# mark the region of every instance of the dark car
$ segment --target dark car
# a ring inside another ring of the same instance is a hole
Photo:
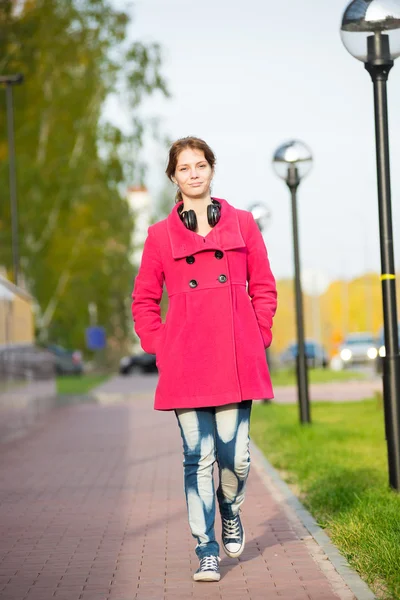
[[[153,354],[149,354],[144,352],[137,354],[123,357],[120,361],[120,365],[119,370],[120,374],[125,375],[129,374],[135,371],[139,371],[145,373],[153,373],[158,371],[156,364],[156,356]]]
[[[70,350],[58,345],[52,344],[47,346],[47,349],[55,356],[55,367],[57,375],[81,375],[84,371],[82,353],[78,350]]]
[[[314,367],[321,366],[324,368],[328,367],[329,361],[328,355],[322,345],[312,340],[305,340],[305,353],[308,367]],[[298,343],[293,343],[281,354],[280,358],[281,364],[285,366],[294,366],[298,355]]]

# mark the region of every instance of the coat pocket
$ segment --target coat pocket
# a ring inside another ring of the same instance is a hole
[[[271,345],[272,341],[272,330],[269,328],[263,328],[263,329],[259,326],[265,349],[266,348],[267,348]]]
[[[267,327],[262,327],[257,317],[256,310],[255,312],[254,307],[252,303],[250,302],[251,303],[255,321],[256,321],[263,343],[265,349],[269,347],[271,345],[272,341],[272,332],[271,328]]]
[[[166,325],[167,324],[163,323],[160,328],[160,331],[158,332],[156,344],[156,364],[158,365],[162,355],[165,343],[166,331]]]

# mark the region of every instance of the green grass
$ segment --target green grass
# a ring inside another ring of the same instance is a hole
[[[389,489],[383,409],[379,399],[354,403],[312,403],[313,425],[299,426],[297,405],[256,404],[253,408],[251,431],[254,441],[289,484],[293,484],[301,500],[350,562],[379,597],[392,600],[400,598],[400,495]]]
[[[344,371],[335,371],[328,369],[317,368],[308,370],[309,382],[312,383],[326,383],[339,381],[360,380],[366,380],[366,374],[362,372],[342,370]],[[274,386],[287,386],[296,384],[296,375],[294,369],[281,369],[277,370],[272,370],[271,375]]]
[[[94,375],[86,374],[88,375],[74,376],[59,376],[56,378],[57,390],[57,394],[67,394],[78,395],[87,393],[91,389],[101,384],[109,378],[109,375],[105,375],[93,374]]]

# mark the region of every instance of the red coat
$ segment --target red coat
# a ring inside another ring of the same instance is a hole
[[[277,301],[275,280],[271,272],[263,238],[251,213],[247,211],[236,209],[225,200],[221,200],[221,218],[215,227],[204,237],[187,229],[180,219],[177,204],[167,218],[149,227],[139,271],[134,284],[132,310],[136,332],[145,351],[156,355],[159,377],[155,398],[155,409],[163,410],[217,406],[249,399],[272,398],[273,392],[265,352],[272,339],[271,329]],[[164,281],[168,292],[169,304],[165,324],[160,317],[160,303]]]

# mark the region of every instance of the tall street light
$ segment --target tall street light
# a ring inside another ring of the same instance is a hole
[[[301,180],[309,171],[312,165],[312,155],[307,146],[300,141],[292,140],[278,147],[273,156],[273,166],[278,176],[285,180],[291,194],[294,257],[295,277],[295,297],[297,342],[298,346],[297,359],[297,381],[300,418],[301,423],[311,423],[310,405],[309,398],[307,362],[305,350],[304,319],[304,315],[301,282],[299,241],[297,209],[297,189]]]
[[[18,284],[19,264],[18,220],[17,195],[15,157],[14,125],[13,106],[13,99],[12,86],[21,84],[23,80],[23,74],[16,74],[7,76],[0,76],[0,86],[5,86],[6,90],[7,116],[8,143],[9,159],[9,184],[10,192],[11,214],[12,246],[13,270],[13,278],[16,285]]]
[[[400,492],[400,361],[398,337],[395,277],[392,224],[388,124],[387,97],[387,78],[395,60],[400,54],[400,0],[355,0],[347,6],[342,19],[341,35],[344,46],[354,57],[363,62],[372,79],[374,92],[376,147],[380,241],[384,331],[386,355],[383,359],[383,389],[387,446],[388,450],[389,478],[390,485]]]
[[[267,229],[271,221],[272,215],[271,211],[266,204],[261,202],[257,202],[250,205],[248,209],[252,214],[261,232]]]

